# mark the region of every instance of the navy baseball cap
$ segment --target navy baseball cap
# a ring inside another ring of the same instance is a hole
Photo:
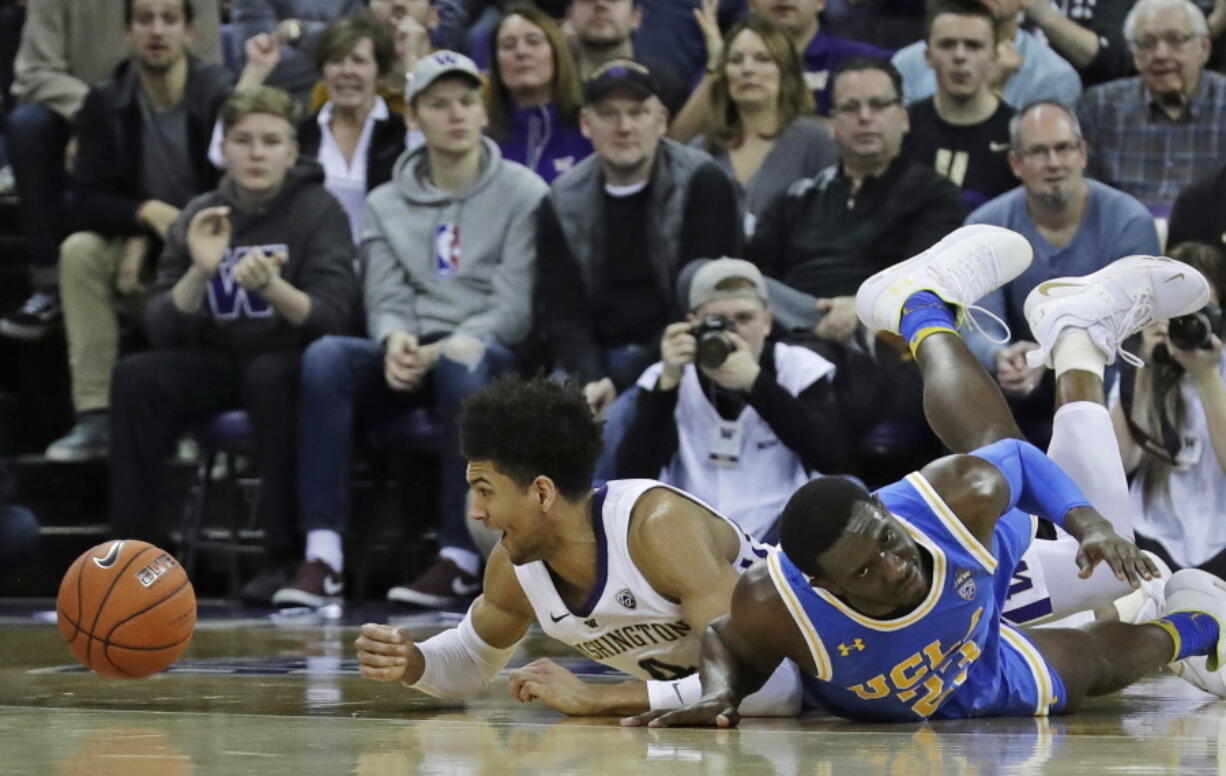
[[[583,95],[585,104],[590,104],[598,100],[613,90],[621,89],[633,92],[643,97],[660,96],[659,86],[651,72],[645,65],[631,59],[614,59],[597,68],[584,84]]]

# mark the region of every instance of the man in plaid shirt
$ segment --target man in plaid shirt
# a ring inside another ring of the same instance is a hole
[[[1201,11],[1190,0],[1139,0],[1125,20],[1125,34],[1140,76],[1105,83],[1084,93],[1078,113],[1090,151],[1088,176],[1131,194],[1159,212],[1167,209],[1180,189],[1226,158],[1226,76],[1204,70],[1210,51],[1210,27]]]

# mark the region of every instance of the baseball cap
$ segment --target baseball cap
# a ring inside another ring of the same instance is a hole
[[[482,84],[481,74],[473,60],[462,54],[447,50],[438,50],[419,60],[406,79],[405,102],[411,104],[419,94],[440,78],[450,74],[460,74],[470,77],[478,87]]]
[[[724,257],[708,262],[697,270],[691,280],[689,295],[689,307],[691,311],[711,301],[734,298],[756,298],[766,303],[769,299],[769,293],[763,276],[758,268],[750,262],[740,259]],[[726,281],[734,278],[750,281],[752,285],[720,290],[719,286]]]
[[[609,61],[595,70],[584,84],[583,95],[585,104],[590,104],[598,100],[610,91],[621,89],[632,91],[644,97],[659,96],[659,87],[652,73],[645,65],[630,59],[619,58]]]

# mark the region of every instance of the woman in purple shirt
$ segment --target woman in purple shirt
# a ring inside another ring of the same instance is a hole
[[[547,14],[532,5],[515,5],[509,9],[496,28],[492,39],[491,74],[488,90],[489,135],[499,144],[505,158],[524,164],[549,182],[572,167],[592,151],[591,143],[581,134],[577,119],[581,101],[579,78],[561,29]]]

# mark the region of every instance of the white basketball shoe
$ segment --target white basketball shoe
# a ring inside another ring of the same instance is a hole
[[[1165,257],[1129,256],[1118,260],[1087,276],[1057,278],[1040,283],[1028,295],[1024,305],[1024,312],[1039,348],[1028,353],[1027,360],[1032,367],[1052,366],[1052,351],[1060,335],[1068,328],[1084,329],[1098,348],[1106,355],[1108,364],[1113,363],[1118,353],[1123,360],[1135,366],[1143,365],[1139,357],[1121,349],[1123,341],[1152,321],[1168,319],[1196,311],[1209,301],[1209,286],[1203,275],[1189,265]]]
[[[1226,582],[1214,575],[1198,569],[1182,569],[1172,575],[1166,586],[1166,603],[1163,614],[1185,611],[1202,612],[1214,617],[1222,630],[1215,653],[1211,655],[1186,658],[1171,665],[1171,670],[1196,687],[1222,698],[1226,698],[1226,641],[1222,636],[1226,631]]]
[[[959,228],[922,253],[879,272],[862,283],[856,295],[856,308],[859,318],[871,332],[884,331],[898,334],[903,304],[913,293],[928,290],[957,308],[959,322],[980,298],[1020,275],[1032,262],[1033,252],[1027,240],[1015,231],[989,225],[972,225]],[[998,321],[1008,334],[1004,323],[982,308],[976,308]]]

